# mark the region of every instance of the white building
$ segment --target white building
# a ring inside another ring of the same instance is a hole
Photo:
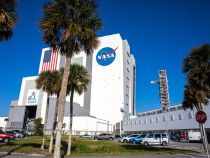
[[[107,131],[107,130],[111,131],[114,124],[121,121],[124,115],[124,119],[128,119],[130,115],[136,115],[135,95],[136,83],[135,79],[136,71],[134,56],[130,52],[130,48],[127,40],[123,40],[119,34],[115,34],[113,35],[105,36],[99,38],[100,43],[98,47],[91,56],[87,56],[84,52],[74,56],[72,60],[73,63],[78,63],[86,67],[89,72],[91,78],[91,82],[87,92],[81,95],[75,94],[74,99],[74,107],[73,130],[77,134],[86,132]],[[19,97],[18,101],[12,101],[9,116],[9,128],[25,128],[30,119],[42,117],[44,123],[47,98],[47,94],[40,90],[36,90],[35,83],[37,76],[27,77],[23,78]],[[51,129],[54,116],[56,98],[50,98],[50,104],[47,129]],[[64,121],[67,124],[66,129],[68,129],[69,115],[69,96],[67,96],[65,108]],[[51,49],[45,47],[42,51],[39,69],[39,74],[42,70],[45,57],[45,53]],[[57,70],[64,65],[65,58],[59,54],[55,66]]]
[[[123,126],[124,132],[129,133],[139,133],[158,132],[167,132],[171,133],[182,132],[186,132],[190,130],[199,130],[199,125],[195,117],[196,111],[197,113],[196,109],[192,110],[188,109],[184,110],[181,104],[180,105],[172,106],[167,110],[169,110],[168,112],[164,112],[160,109],[149,111],[137,114],[138,115],[128,120],[123,122]],[[204,126],[205,126],[208,135],[210,140],[210,105],[207,106],[206,107],[205,105],[203,109],[207,116],[207,120]]]

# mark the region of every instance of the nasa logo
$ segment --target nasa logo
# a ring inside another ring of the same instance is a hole
[[[37,101],[36,96],[36,92],[33,91],[32,93],[28,98],[28,103],[36,103]]]
[[[104,47],[106,48],[103,48],[97,53],[96,58],[97,63],[102,66],[107,66],[111,64],[115,59],[116,55],[116,51],[118,48],[118,47],[114,49],[113,49],[109,47]]]

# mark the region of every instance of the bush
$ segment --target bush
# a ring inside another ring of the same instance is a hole
[[[41,124],[42,120],[42,118],[37,118],[37,120],[36,118],[34,122],[35,126],[35,131],[34,135],[37,136],[42,136],[43,134],[43,125]]]

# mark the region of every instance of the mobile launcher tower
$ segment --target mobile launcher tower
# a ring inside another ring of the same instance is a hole
[[[151,81],[152,84],[157,84],[155,83],[159,84],[159,91],[160,97],[161,107],[164,112],[168,111],[169,105],[170,107],[169,93],[168,86],[168,82],[167,77],[166,70],[159,70],[159,79],[154,81]]]

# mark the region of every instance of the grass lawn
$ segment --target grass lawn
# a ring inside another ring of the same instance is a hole
[[[116,155],[142,155],[163,154],[169,154],[186,153],[190,151],[180,150],[170,149],[151,147],[147,147],[140,145],[126,144],[120,143],[113,141],[101,141],[93,140],[82,138],[75,138],[74,136],[73,140],[72,151],[72,155],[77,156],[89,156]],[[45,150],[41,150],[40,148],[41,144],[41,137],[37,136],[32,136],[34,137],[28,137],[15,141],[13,141],[7,144],[0,144],[0,152],[11,152],[28,153],[26,154],[32,153],[48,155],[48,151],[49,139],[46,140],[46,143]],[[62,150],[61,148],[62,156],[66,154],[68,142],[67,141],[68,137],[66,135],[66,137],[67,138],[63,137],[62,142]]]

